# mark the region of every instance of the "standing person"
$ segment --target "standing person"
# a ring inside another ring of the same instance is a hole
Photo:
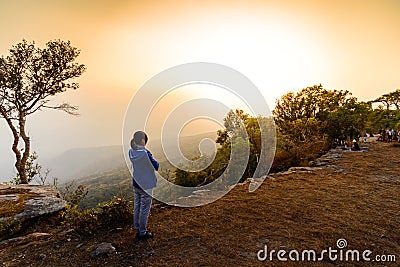
[[[382,129],[381,134],[382,138],[382,142],[386,142],[386,130],[384,129]]]
[[[155,172],[159,167],[159,163],[155,160],[150,152],[145,147],[148,140],[147,134],[142,131],[136,131],[131,142],[131,148],[129,151],[129,157],[132,163],[133,171],[133,180],[132,178],[134,193],[134,227],[137,233],[136,238],[140,240],[148,239],[153,237],[153,234],[147,230],[147,223],[152,201],[152,192],[157,183]]]
[[[392,128],[389,128],[387,131],[388,138],[388,142],[391,142],[393,137],[393,133]]]

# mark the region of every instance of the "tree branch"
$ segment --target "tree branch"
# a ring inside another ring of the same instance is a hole
[[[47,108],[58,110],[61,110],[71,115],[75,115],[76,116],[81,115],[77,112],[78,108],[77,106],[73,106],[68,103],[64,103],[57,106],[50,106],[42,105],[42,107]]]

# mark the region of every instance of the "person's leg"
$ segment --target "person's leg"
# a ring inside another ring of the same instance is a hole
[[[134,227],[137,232],[138,234],[139,232],[140,213],[141,201],[141,195],[139,191],[141,189],[134,188],[134,217],[133,215],[134,223]]]
[[[141,202],[139,224],[139,235],[145,235],[147,231],[147,223],[150,210],[152,201],[152,189],[149,193],[149,194],[143,191],[142,190],[143,194],[141,194]]]

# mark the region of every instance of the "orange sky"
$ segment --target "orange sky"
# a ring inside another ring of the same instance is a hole
[[[80,106],[81,117],[71,117],[56,111],[46,111],[32,116],[28,122],[34,148],[45,154],[60,152],[73,147],[119,144],[121,140],[121,128],[125,110],[136,89],[150,77],[169,67],[187,62],[206,61],[224,64],[241,72],[256,84],[272,107],[276,99],[285,92],[321,83],[328,89],[346,89],[362,100],[369,100],[400,87],[400,0],[323,1],[300,0],[286,1],[148,1],[72,0],[64,1],[42,0],[8,0],[0,2],[1,17],[0,54],[5,55],[10,47],[24,38],[41,46],[48,40],[57,39],[69,40],[83,51],[78,61],[87,65],[87,71],[79,80],[81,86],[79,90],[59,95],[56,100],[67,101]],[[10,154],[11,136],[5,122],[0,122],[0,155]]]

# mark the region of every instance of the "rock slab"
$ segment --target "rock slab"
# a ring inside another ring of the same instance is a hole
[[[60,192],[56,187],[52,186],[26,185],[22,185],[0,184],[0,202],[4,200],[7,205],[10,205],[10,211],[13,205],[17,206],[20,205],[22,200],[23,211],[13,216],[15,219],[23,221],[47,215],[53,214],[60,211],[66,207],[67,203],[61,196]],[[0,221],[3,220],[12,219],[11,218],[0,213]]]

